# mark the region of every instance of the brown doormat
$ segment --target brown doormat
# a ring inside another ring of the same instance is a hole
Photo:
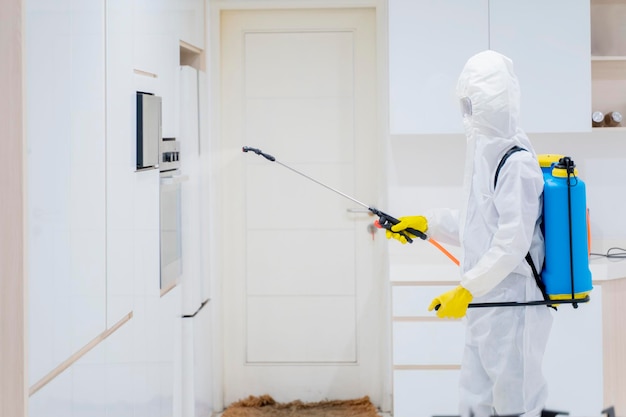
[[[270,395],[264,395],[260,397],[251,396],[230,405],[221,416],[224,417],[339,417],[379,417],[376,409],[367,396],[359,399],[325,401],[313,403],[304,403],[298,400],[287,403],[277,403]]]

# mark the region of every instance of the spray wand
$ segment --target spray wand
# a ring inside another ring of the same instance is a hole
[[[245,146],[242,149],[243,152],[252,152],[263,157],[271,162],[275,162],[292,171],[330,190],[340,195],[365,208],[375,215],[379,218],[374,224],[377,228],[383,228],[391,231],[392,226],[397,224],[401,221],[382,211],[368,205],[346,194],[323,183],[279,161],[273,156],[263,152],[259,149]],[[407,242],[412,243],[413,239],[407,233],[418,237],[423,240],[427,240],[436,247],[458,266],[460,262],[453,255],[437,242],[422,232],[412,228],[408,228],[402,231],[392,233],[398,233],[405,237]]]

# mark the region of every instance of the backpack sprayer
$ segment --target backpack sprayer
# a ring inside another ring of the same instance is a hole
[[[557,291],[555,296],[550,290],[546,293],[545,288],[537,270],[533,265],[529,253],[526,257],[538,284],[544,294],[544,300],[524,302],[500,302],[472,303],[467,306],[471,308],[484,307],[507,307],[540,305],[573,304],[575,309],[578,303],[583,303],[589,301],[589,293],[591,289],[591,275],[587,274],[588,280],[583,280],[584,289],[578,290],[574,284],[574,270],[575,266],[572,259],[576,251],[572,245],[572,233],[567,233],[570,237],[569,254],[569,265],[563,265],[563,260],[560,261],[557,269],[565,270],[570,277],[565,284],[571,284],[568,290],[561,287]],[[572,231],[572,186],[570,178],[575,175],[574,170],[575,165],[569,164],[565,169],[565,176],[561,173],[556,175],[557,181],[552,183],[547,179],[546,170],[543,177],[546,181],[546,205],[554,193],[561,201],[565,197],[569,212],[566,223],[554,221],[552,227],[554,231],[546,235],[546,245],[564,247],[557,242],[563,234],[563,230],[566,226]],[[379,228],[383,228],[391,231],[392,226],[400,223],[398,219],[382,211],[370,206],[299,171],[279,161],[273,156],[263,152],[259,149],[245,146],[241,149],[244,153],[252,152],[280,165],[322,186],[367,209],[379,218],[374,224]],[[422,232],[411,227],[399,232],[392,232],[402,234],[410,244],[414,241],[407,233],[411,234],[431,243],[459,267],[460,263],[453,255],[437,242]],[[580,207],[584,207],[584,183],[577,179],[575,185],[581,185],[574,193],[574,207],[578,212]],[[501,162],[499,169],[510,154],[523,149],[516,148],[511,150]],[[561,274],[550,279],[555,282],[565,282]],[[559,205],[552,201],[549,207],[555,211]],[[588,263],[577,266],[588,272]],[[547,246],[546,257],[546,264],[551,265],[547,261],[551,253]],[[562,250],[557,254],[561,259],[565,255]],[[548,291],[552,285],[547,283]],[[583,240],[586,248],[587,241]],[[558,171],[564,168],[559,166]],[[547,271],[544,265],[543,272]]]

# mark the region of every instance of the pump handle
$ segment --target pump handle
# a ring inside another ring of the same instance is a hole
[[[367,208],[373,213],[379,217],[379,221],[374,224],[377,226],[391,231],[392,226],[397,224],[401,221],[392,216],[373,207]],[[427,236],[422,232],[418,230],[412,228],[408,228],[398,232],[394,232],[402,235],[406,238],[407,242],[412,243],[413,239],[405,232],[407,232],[418,237],[423,240],[427,240]]]

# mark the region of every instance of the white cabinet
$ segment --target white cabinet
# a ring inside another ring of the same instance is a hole
[[[179,137],[179,85],[180,41],[200,50],[204,48],[204,39],[205,35],[204,24],[205,17],[204,0],[133,0],[134,13],[133,18],[133,64],[136,75],[135,89],[162,96],[162,129],[163,137]]]
[[[600,411],[610,404],[604,404],[603,397],[603,346],[602,323],[602,286],[594,285],[590,302],[581,305],[576,309],[569,305],[560,306],[554,314],[554,320],[543,363],[544,374],[548,382],[549,394],[546,406],[547,409],[568,411],[572,417],[579,417],[600,415]]]
[[[392,328],[393,380],[393,417],[433,416],[438,415],[458,415],[458,380],[464,344],[465,326],[461,320],[440,320],[427,309],[433,297],[454,287],[451,282],[443,282],[439,284],[397,281],[392,284],[392,304],[393,324]]]
[[[179,31],[179,39],[184,42],[198,49],[204,49],[205,41],[204,18],[205,20],[205,0],[178,0],[174,3],[180,16],[179,19],[180,26]]]
[[[193,315],[200,307],[202,302],[206,301],[202,293],[202,275],[206,273],[202,267],[202,261],[205,254],[201,244],[203,235],[206,231],[201,229],[202,219],[202,211],[200,200],[203,190],[200,174],[199,135],[198,76],[198,70],[188,66],[181,66],[179,75],[181,88],[180,97],[180,145],[181,173],[190,179],[182,184],[181,204],[182,216],[181,232],[182,236],[183,264],[182,286],[183,300],[183,315]]]
[[[29,297],[29,383],[33,384],[85,345],[105,329],[106,250],[105,135],[105,96],[104,5],[102,0],[74,2],[50,2],[42,0],[32,0],[25,3],[25,28],[26,144],[27,188],[26,209]]]
[[[488,0],[389,0],[389,48],[390,130],[392,134],[463,132],[461,115],[455,92],[457,79],[467,58],[487,48],[489,37]]]
[[[135,265],[136,247],[142,248],[135,237],[135,223],[133,213],[138,209],[135,205],[135,201],[145,199],[145,195],[141,191],[139,180],[150,175],[149,171],[139,174],[135,172],[136,161],[135,118],[136,100],[133,83],[133,45],[131,41],[133,32],[133,10],[128,5],[128,0],[107,0],[106,5],[107,21],[107,69],[107,179],[107,313],[108,323],[115,323],[133,309],[133,300],[135,277]],[[158,262],[158,256],[153,262]]]
[[[458,415],[458,384],[465,337],[465,322],[457,320],[440,320],[426,310],[432,298],[454,287],[452,282],[410,282],[394,281],[392,287],[393,337],[392,335],[394,417]],[[590,302],[575,309],[570,305],[563,305],[553,314],[554,320],[543,363],[543,372],[548,384],[549,394],[545,409],[568,411],[572,417],[599,415],[601,410],[610,404],[603,404],[602,286],[595,285]],[[415,267],[414,276],[429,276],[423,268]]]
[[[393,380],[394,392],[394,408],[393,417],[413,417],[422,416],[426,417],[437,416],[458,416],[459,402],[458,386],[459,370],[455,369],[431,370],[427,369],[419,370],[403,370],[394,370]]]
[[[590,54],[590,10],[588,1],[554,0],[490,0],[490,48],[506,55],[513,60],[515,71],[520,81],[521,97],[521,128],[528,132],[579,132],[590,131],[591,71],[588,58]]]
[[[135,73],[137,74],[136,89],[155,94],[162,97],[162,131],[163,137],[178,137],[179,133],[178,110],[178,89],[179,43],[178,34],[179,24],[176,15],[172,16],[170,2],[163,0],[134,0],[133,35],[133,62]]]
[[[531,1],[500,0],[496,1],[482,0],[389,0],[390,133],[396,134],[461,133],[462,127],[459,107],[455,95],[456,82],[464,64],[471,55],[486,49],[493,49],[512,58],[522,91],[522,128],[529,132],[582,131],[590,130],[589,123],[591,89],[588,57],[590,48],[589,25],[589,8],[587,2],[572,2],[568,0]]]
[[[175,341],[180,342],[182,308],[180,287],[160,296],[159,278],[159,170],[135,171],[136,133],[135,118],[136,90],[144,88],[163,97],[164,135],[178,135],[179,30],[186,25],[180,14],[169,13],[178,9],[177,0],[95,0],[65,1],[29,0],[24,2],[26,125],[26,214],[29,292],[28,385],[38,389],[29,399],[30,413],[35,416],[173,415]],[[197,388],[202,391],[202,411],[209,409],[210,369],[198,375]],[[48,373],[67,360],[79,359],[57,375]],[[207,348],[206,330],[197,339],[198,351]],[[81,350],[92,340],[96,345],[83,356]],[[205,315],[197,325],[205,327],[210,318]],[[34,385],[48,375],[52,378],[43,385]],[[199,365],[208,368],[204,356]]]

